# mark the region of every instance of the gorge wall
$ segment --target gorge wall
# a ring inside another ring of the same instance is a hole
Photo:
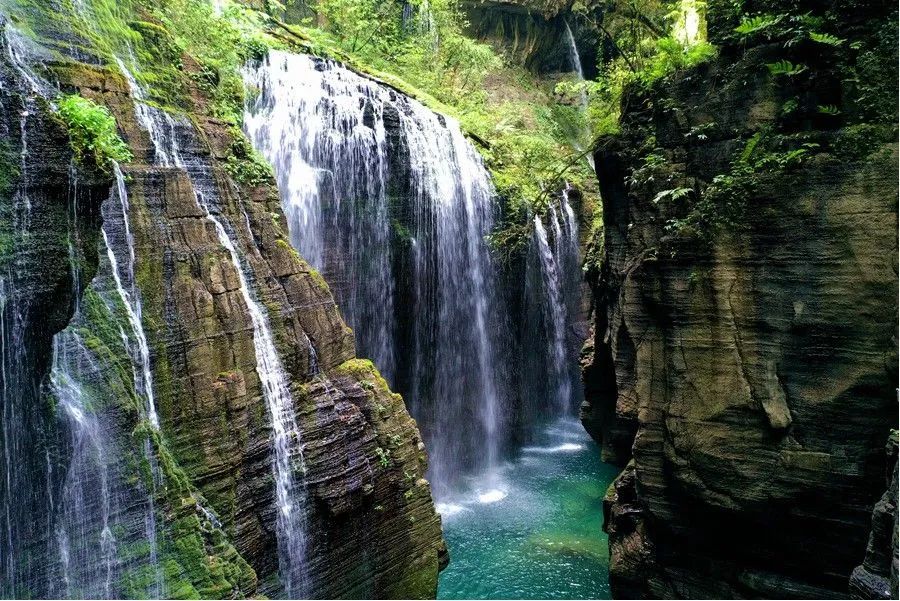
[[[603,199],[603,264],[589,275],[595,293],[594,338],[585,348],[583,423],[603,445],[604,458],[627,466],[607,494],[605,506],[613,595],[619,597],[846,597],[850,573],[864,558],[875,504],[885,490],[885,441],[897,418],[897,274],[896,15],[895,7],[877,2],[802,3],[752,2],[740,7],[748,13],[798,11],[837,25],[834,34],[846,56],[813,41],[787,44],[775,34],[747,39],[734,34],[740,15],[724,2],[708,3],[710,39],[721,50],[716,60],[662,81],[646,92],[634,88],[625,95],[620,134],[599,140],[595,158]],[[878,558],[897,554],[884,530],[891,519],[889,498],[881,503],[867,566],[888,582],[890,569]],[[803,74],[785,75],[765,66],[784,59],[807,66]],[[888,597],[889,591],[870,588],[864,594]],[[879,111],[879,89],[887,95]]]
[[[147,105],[127,73],[66,23],[89,22],[54,4],[50,18],[29,4],[18,12],[43,45],[27,40],[5,19],[0,66],[4,148],[2,186],[5,233],[3,291],[3,452],[6,474],[0,492],[4,517],[0,593],[11,597],[82,596],[242,597],[284,594],[279,575],[279,529],[273,425],[270,385],[260,367],[260,324],[247,299],[264,308],[263,321],[272,338],[297,429],[287,468],[304,483],[298,497],[304,535],[303,594],[326,597],[434,597],[445,550],[425,473],[427,458],[415,423],[370,362],[356,358],[352,333],[342,320],[327,285],[290,246],[278,194],[271,177],[248,180],[235,174],[235,149],[242,153],[242,135],[226,122],[211,116],[199,66],[189,55],[177,57],[189,83],[168,113]],[[66,130],[53,113],[54,96],[73,92],[109,108],[135,157],[116,178],[111,170],[88,168],[73,162]],[[149,393],[140,383],[136,331],[126,318],[127,305],[139,306],[158,424],[143,405]],[[167,44],[162,27],[139,21],[131,32],[156,53]],[[163,126],[156,132],[144,127],[154,119]],[[122,270],[130,251],[133,274]]]

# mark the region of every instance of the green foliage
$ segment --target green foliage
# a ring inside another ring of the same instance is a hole
[[[340,44],[352,52],[389,52],[401,40],[400,19],[401,4],[376,0],[319,0],[315,10],[328,22],[330,31],[336,36]]]
[[[253,148],[242,131],[233,126],[230,131],[232,141],[226,161],[225,168],[236,181],[244,184],[254,186],[273,182],[274,174],[272,168],[268,161]]]
[[[648,0],[636,0],[618,12],[605,15],[596,28],[606,36],[605,42],[615,47],[615,54],[602,63],[597,80],[586,85],[589,101],[588,117],[593,135],[597,137],[617,133],[619,116],[625,90],[635,87],[646,89],[673,73],[687,69],[708,61],[715,57],[718,50],[704,39],[705,25],[704,21],[705,3],[695,2]],[[697,11],[700,25],[694,38],[687,34],[685,27],[685,17],[687,9]]]
[[[774,63],[767,63],[766,65],[772,75],[776,76],[780,75],[791,76],[795,76],[807,70],[807,66],[795,64],[787,60],[781,60]]]
[[[747,204],[762,178],[794,169],[803,163],[811,153],[820,148],[817,143],[803,141],[803,137],[792,137],[778,136],[767,130],[762,130],[750,137],[736,157],[727,173],[716,175],[707,187],[698,194],[691,188],[677,188],[660,192],[653,201],[658,203],[665,201],[682,205],[685,209],[681,217],[670,219],[665,226],[667,231],[683,236],[695,238],[709,244],[722,230],[734,230],[742,227]]]
[[[768,14],[763,14],[754,16],[745,16],[742,20],[739,26],[734,29],[739,35],[748,36],[766,30],[775,25],[781,20],[781,15],[776,16]]]
[[[375,449],[375,453],[381,467],[386,468],[390,467],[391,463],[391,454],[390,450],[386,450],[381,447],[378,447]]]
[[[846,40],[842,39],[830,34],[826,34],[815,32],[810,32],[810,39],[813,41],[835,47],[841,46]]]
[[[673,72],[685,69],[710,60],[717,54],[714,46],[706,42],[701,42],[687,47],[673,37],[665,37],[657,40],[656,45],[657,50],[646,63],[641,71],[636,74],[637,79],[646,84],[650,84],[659,79]]]
[[[837,131],[831,142],[831,150],[834,155],[842,159],[852,161],[865,159],[886,142],[897,139],[896,125],[884,126],[866,123],[849,126]]]
[[[680,201],[689,197],[694,191],[692,188],[681,187],[672,189],[665,190],[657,194],[652,201],[655,205],[662,201],[669,200],[676,202]]]
[[[71,144],[76,160],[82,163],[90,162],[94,166],[104,170],[108,169],[113,161],[123,163],[131,161],[132,155],[128,147],[118,135],[115,120],[107,109],[91,100],[76,94],[62,96],[57,103],[58,113],[67,127]]]

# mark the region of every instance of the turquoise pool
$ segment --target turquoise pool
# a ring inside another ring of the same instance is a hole
[[[599,449],[576,420],[565,420],[554,423],[543,430],[532,444],[521,449],[516,458],[490,477],[472,478],[460,493],[446,499],[437,499],[452,562],[440,577],[438,599],[609,599],[607,539],[602,529],[602,499],[609,484],[618,473],[617,467],[601,462]]]

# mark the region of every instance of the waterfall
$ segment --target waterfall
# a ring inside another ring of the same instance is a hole
[[[581,274],[578,226],[575,214],[569,202],[570,188],[567,183],[560,196],[551,203],[543,219],[536,214],[533,218],[533,232],[529,254],[525,293],[526,313],[523,338],[530,349],[526,356],[526,369],[543,369],[539,379],[526,375],[523,384],[526,389],[538,390],[549,399],[549,405],[540,412],[549,417],[569,417],[577,406],[574,401],[580,395],[580,375],[577,369],[577,355],[581,342],[573,330],[574,323],[581,309]]]
[[[63,586],[60,595],[69,598],[84,596],[92,598],[114,598],[113,584],[118,575],[117,542],[112,527],[113,498],[110,483],[110,463],[115,459],[108,453],[106,435],[96,413],[90,407],[91,397],[75,374],[80,361],[89,359],[90,355],[79,336],[74,333],[59,334],[54,341],[54,352],[51,388],[68,426],[72,454],[63,486],[57,518],[56,535],[60,558]]]
[[[159,429],[159,420],[156,410],[148,343],[142,322],[142,310],[140,293],[135,280],[135,255],[133,238],[130,227],[128,199],[124,176],[118,164],[114,164],[113,169],[116,180],[116,194],[122,214],[122,219],[124,242],[128,252],[123,271],[119,265],[120,261],[115,255],[113,247],[110,243],[107,223],[101,230],[117,291],[125,308],[136,346],[131,355],[135,367],[135,390],[146,402],[144,409],[148,420],[154,429]],[[126,335],[126,345],[130,346]]]
[[[305,518],[306,509],[303,485],[294,475],[304,471],[300,430],[297,425],[289,382],[278,354],[266,314],[250,288],[249,277],[237,249],[235,233],[229,233],[231,227],[220,212],[218,194],[210,163],[188,147],[197,143],[193,127],[187,120],[177,119],[143,102],[145,95],[123,62],[118,62],[131,87],[139,122],[149,133],[154,146],[156,160],[160,165],[184,170],[190,179],[196,202],[215,232],[219,243],[227,252],[238,278],[240,291],[252,322],[256,367],[274,431],[273,443],[275,454],[273,465],[276,489],[277,515],[277,534],[280,576],[287,595],[294,598],[303,596],[306,587],[305,566],[306,555]]]
[[[501,312],[493,265],[485,239],[493,224],[493,188],[482,162],[453,120],[439,116],[414,101],[329,61],[273,51],[262,65],[246,73],[247,84],[261,92],[247,107],[244,126],[256,148],[274,165],[294,247],[324,274],[356,336],[361,355],[371,357],[395,390],[400,391],[421,428],[430,453],[430,478],[438,497],[447,493],[457,474],[496,466],[504,431],[501,391],[506,389],[500,349]]]
[[[571,384],[567,376],[568,368],[566,346],[566,317],[564,311],[560,274],[556,259],[549,245],[546,231],[539,216],[534,216],[534,233],[546,298],[544,305],[546,322],[548,326],[550,356],[551,362],[549,366],[553,395],[552,401],[558,412],[565,413],[571,402]],[[558,223],[554,213],[551,221]]]
[[[574,35],[567,20],[564,20],[568,47],[569,61],[573,71],[577,76],[577,81],[580,86],[579,91],[579,100],[581,113],[586,118],[580,136],[575,137],[580,139],[573,140],[573,145],[579,152],[584,150],[584,142],[590,140],[592,136],[591,127],[587,120],[589,105],[589,97],[586,87],[584,86],[585,78],[581,60]],[[593,172],[594,167],[594,161],[592,153],[588,152],[584,157]]]
[[[159,430],[160,424],[156,410],[149,347],[143,325],[141,297],[135,276],[135,258],[134,241],[130,225],[128,196],[124,176],[118,164],[113,163],[115,181],[114,195],[118,203],[107,203],[101,233],[117,296],[123,305],[132,336],[128,335],[123,328],[119,329],[123,345],[131,359],[134,390],[141,403],[141,414],[154,430]],[[157,596],[163,595],[164,583],[157,559],[158,551],[155,504],[154,497],[157,489],[162,483],[162,477],[149,435],[143,442],[143,454],[151,469],[152,487],[147,497],[147,510],[144,516],[144,532],[150,547],[150,562],[154,567],[155,573],[153,593]],[[125,249],[125,259],[119,259],[114,251],[116,247]],[[116,212],[121,211],[121,218]]]
[[[9,66],[2,84],[4,98],[0,99],[0,126],[13,148],[18,144],[19,172],[8,210],[4,232],[10,245],[0,268],[0,454],[0,589],[0,597],[15,597],[26,593],[30,582],[48,579],[43,567],[28,559],[39,554],[48,532],[53,509],[52,482],[52,465],[46,432],[51,426],[39,403],[40,393],[30,348],[36,318],[29,293],[32,287],[40,285],[40,276],[33,272],[40,260],[32,229],[33,211],[43,198],[39,188],[33,186],[34,158],[29,155],[33,119],[38,115],[42,101],[52,98],[56,89],[31,67],[44,57],[39,48],[18,31],[7,19],[3,19],[0,40],[3,46],[2,62]]]
[[[564,19],[566,33],[566,37],[568,48],[569,61],[573,71],[577,74],[578,82],[581,83],[585,81],[584,73],[581,61],[580,56],[574,36],[568,21]],[[587,91],[583,87],[580,91],[581,106],[583,111],[587,111],[588,102]]]
[[[391,273],[390,245],[392,232],[388,212],[387,176],[389,163],[381,90],[373,85],[360,87],[358,79],[342,71],[319,72],[316,62],[298,56],[273,52],[271,60],[279,66],[260,73],[258,84],[266,88],[266,110],[246,114],[245,126],[254,144],[275,166],[292,244],[315,269],[326,270],[326,231],[339,229],[341,234],[329,239],[330,262],[340,261],[346,266],[340,277],[350,285],[335,287],[339,300],[365,354],[372,359],[390,382],[396,372],[393,339],[396,326],[394,315],[394,283]]]

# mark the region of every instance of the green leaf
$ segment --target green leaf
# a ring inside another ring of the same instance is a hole
[[[781,21],[782,15],[777,16],[769,14],[763,14],[750,17],[744,17],[739,26],[733,30],[742,36],[746,36],[765,30]]]
[[[807,70],[806,65],[795,64],[786,60],[782,60],[774,63],[767,63],[766,65],[772,75],[776,75],[795,76]]]
[[[693,188],[687,188],[683,187],[681,188],[677,188],[665,190],[657,194],[652,201],[655,205],[669,197],[673,201],[678,201],[688,197],[693,192]]]
[[[810,39],[816,42],[832,46],[837,47],[843,44],[845,40],[837,37],[830,34],[825,34],[814,32],[810,32]]]

